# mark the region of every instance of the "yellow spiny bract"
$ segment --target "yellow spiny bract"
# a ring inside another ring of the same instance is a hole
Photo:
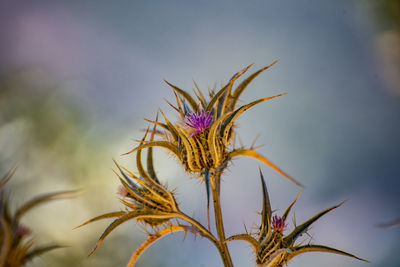
[[[127,207],[127,211],[130,212],[136,213],[141,216],[136,217],[135,219],[152,227],[158,226],[166,222],[171,218],[171,214],[178,212],[178,207],[172,192],[168,191],[164,186],[157,182],[153,178],[147,177],[138,177],[132,173],[125,169],[124,170],[117,164],[118,167],[124,179],[117,173],[116,173],[122,183],[122,187],[126,190],[126,195],[121,198],[121,202]]]
[[[204,175],[204,173],[219,174],[227,167],[228,162],[239,156],[245,156],[254,158],[264,163],[288,179],[300,186],[302,185],[284,172],[266,158],[253,149],[237,148],[232,144],[235,136],[235,132],[234,128],[236,120],[246,111],[252,107],[265,101],[284,95],[284,93],[273,96],[260,99],[239,107],[236,107],[240,96],[253,79],[257,77],[260,73],[267,69],[276,63],[276,61],[269,65],[259,70],[252,74],[243,81],[233,90],[234,82],[248,70],[251,65],[236,73],[225,86],[217,92],[214,90],[208,92],[210,97],[208,102],[196,84],[197,91],[194,91],[197,101],[187,92],[167,82],[167,84],[173,88],[176,98],[176,106],[171,105],[179,114],[183,122],[174,124],[169,121],[166,116],[162,113],[165,123],[147,120],[163,129],[164,132],[153,130],[153,134],[156,133],[161,136],[161,140],[155,140],[146,141],[146,134],[139,146],[125,154],[129,154],[147,148],[158,147],[162,147],[173,153],[183,165],[185,170],[198,176]],[[193,125],[187,123],[189,116],[201,116],[192,114],[210,114],[213,122],[208,122],[206,129],[203,124],[200,131],[194,132]]]

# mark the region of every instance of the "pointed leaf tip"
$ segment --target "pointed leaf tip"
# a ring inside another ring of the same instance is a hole
[[[298,226],[288,235],[284,238],[284,242],[287,244],[293,244],[299,236],[309,228],[312,224],[318,220],[323,216],[333,210],[339,207],[345,203],[347,201],[344,201],[336,205],[322,211],[311,218],[302,224]]]
[[[17,165],[14,165],[0,180],[0,188],[2,188],[14,174],[17,168]]]
[[[247,71],[254,63],[252,63],[235,74],[234,74],[230,80],[231,81],[235,80],[237,79]]]
[[[262,211],[261,216],[262,214],[261,223],[261,228],[260,237],[263,237],[269,232],[270,228],[270,224],[272,212],[271,207],[270,200],[265,180],[260,167],[259,166],[259,170],[262,187],[263,198]]]
[[[324,252],[336,254],[351,257],[356,259],[362,261],[369,263],[369,261],[365,259],[356,256],[347,252],[333,248],[326,246],[322,245],[318,245],[310,244],[312,245],[308,245],[297,247],[293,253],[289,256],[290,258],[289,260],[303,253],[312,252]]]

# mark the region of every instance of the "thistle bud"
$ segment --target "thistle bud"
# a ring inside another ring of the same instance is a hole
[[[276,215],[272,217],[272,226],[274,231],[276,232],[283,233],[286,227],[285,221],[280,217]]]

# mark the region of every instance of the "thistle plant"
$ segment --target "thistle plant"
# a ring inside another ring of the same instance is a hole
[[[16,267],[23,266],[32,259],[44,253],[54,249],[64,247],[56,244],[50,244],[42,246],[35,246],[34,238],[32,236],[32,232],[30,228],[21,223],[21,218],[28,212],[37,206],[53,200],[73,197],[76,193],[72,191],[57,192],[41,195],[34,198],[24,204],[20,207],[12,214],[10,211],[8,200],[4,187],[15,172],[15,168],[13,168],[0,179],[0,267]]]
[[[260,177],[262,186],[263,202],[261,216],[261,222],[257,233],[248,233],[240,234],[229,237],[226,241],[242,240],[248,242],[252,247],[256,256],[256,260],[257,266],[264,267],[268,267],[283,266],[296,256],[308,252],[325,252],[338,254],[351,257],[363,261],[367,261],[349,253],[337,249],[322,245],[308,243],[304,245],[307,240],[307,237],[297,244],[296,241],[308,230],[311,225],[324,215],[342,205],[344,202],[323,211],[317,214],[305,222],[297,226],[295,225],[294,230],[289,234],[285,236],[284,232],[287,226],[286,220],[292,208],[300,195],[300,193],[281,216],[276,215],[272,216],[271,206],[266,184],[262,173],[260,169]]]
[[[306,252],[317,251],[334,253],[352,257],[361,260],[362,259],[346,252],[320,245],[310,244],[304,245],[304,241],[297,242],[300,236],[316,221],[325,214],[341,205],[338,205],[319,213],[293,230],[289,235],[283,235],[287,227],[286,219],[297,198],[289,207],[282,216],[272,215],[270,202],[265,182],[260,170],[263,198],[260,228],[254,233],[242,233],[226,238],[220,198],[221,190],[221,178],[229,164],[239,156],[251,157],[266,165],[298,186],[303,187],[303,185],[280,169],[268,159],[256,151],[254,147],[235,146],[237,120],[244,112],[258,104],[284,95],[285,93],[263,98],[241,106],[237,106],[240,97],[249,84],[261,73],[274,65],[277,61],[251,74],[234,88],[234,82],[249,69],[251,65],[238,72],[219,90],[209,89],[207,99],[195,82],[194,96],[174,85],[166,81],[175,94],[176,105],[167,102],[177,113],[178,119],[172,123],[160,110],[165,122],[158,121],[158,113],[155,120],[146,120],[154,126],[148,128],[138,146],[124,155],[136,153],[136,163],[137,175],[115,162],[118,172],[115,172],[121,183],[119,190],[120,201],[125,206],[124,210],[104,214],[85,222],[81,226],[103,219],[114,218],[113,222],[104,231],[90,255],[112,231],[121,224],[132,219],[145,226],[148,231],[148,238],[133,254],[127,266],[133,266],[144,251],[154,243],[170,233],[181,231],[204,237],[211,241],[219,251],[224,266],[233,266],[228,245],[229,241],[240,240],[248,242],[253,247],[257,266],[274,267],[282,266],[298,255]],[[161,147],[173,154],[189,176],[200,178],[206,187],[207,209],[207,226],[180,210],[173,192],[157,178],[153,162],[153,147]],[[210,219],[210,200],[212,196],[215,222],[215,230],[211,230]],[[142,150],[147,150],[146,168],[142,164]]]

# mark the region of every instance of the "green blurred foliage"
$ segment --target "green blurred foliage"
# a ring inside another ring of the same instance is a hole
[[[68,94],[68,90],[48,73],[28,68],[10,72],[0,76],[0,150],[0,170],[3,174],[14,164],[18,163],[18,169],[14,179],[10,182],[9,187],[12,194],[12,203],[14,208],[37,194],[58,190],[83,189],[83,193],[77,199],[53,203],[39,208],[25,217],[23,222],[32,229],[37,243],[56,242],[70,247],[53,251],[31,262],[27,266],[123,266],[132,252],[130,248],[139,245],[131,238],[137,238],[135,234],[126,236],[119,233],[113,234],[100,251],[88,259],[87,256],[105,226],[100,224],[80,229],[73,230],[73,228],[89,218],[103,212],[121,207],[115,195],[116,187],[116,180],[111,171],[112,163],[112,148],[115,143],[107,138],[107,133],[96,133],[93,123],[90,119],[90,108],[80,105],[76,95]],[[123,248],[114,246],[113,244],[131,244]],[[126,227],[133,228],[129,223]],[[103,194],[100,198],[98,192]]]

